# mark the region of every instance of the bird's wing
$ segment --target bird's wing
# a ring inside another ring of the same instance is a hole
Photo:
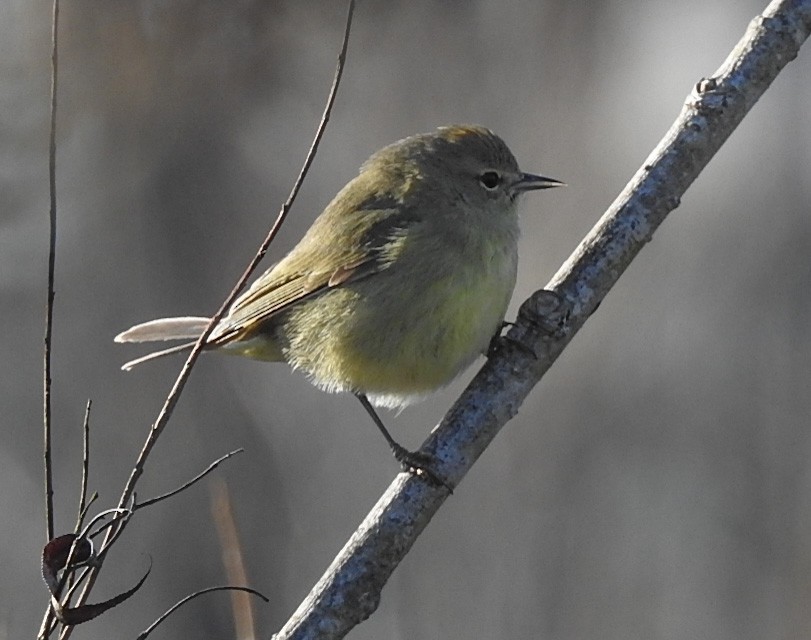
[[[243,295],[239,297],[212,334],[211,342],[221,344],[250,335],[270,318],[297,303],[330,289],[363,279],[388,268],[393,262],[409,231],[420,218],[398,208],[366,209],[345,216],[331,215],[329,209],[319,217],[301,241],[285,258],[259,277]],[[361,241],[341,244],[329,240],[359,236]],[[360,223],[367,227],[359,232]]]

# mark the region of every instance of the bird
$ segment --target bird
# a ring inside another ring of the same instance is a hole
[[[349,392],[357,397],[387,441],[400,465],[436,477],[423,457],[396,442],[374,408],[402,409],[448,384],[489,348],[492,339],[500,333],[516,280],[519,232],[517,202],[524,193],[566,185],[557,179],[522,172],[508,145],[488,128],[460,123],[404,138],[377,151],[361,167],[359,173],[334,197],[294,248],[253,282],[233,303],[207,338],[203,349],[287,364],[325,392]],[[181,340],[186,342],[126,362],[124,370],[154,359],[190,349],[210,323],[208,317],[189,316],[157,319],[134,326],[114,337],[118,343]]]

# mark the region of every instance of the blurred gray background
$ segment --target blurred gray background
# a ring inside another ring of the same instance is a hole
[[[384,590],[381,608],[351,638],[747,639],[807,637],[811,629],[811,388],[811,185],[811,47],[805,47],[731,138],[535,392],[450,499]],[[73,527],[80,464],[81,420],[86,399],[93,398],[91,488],[111,507],[182,360],[166,360],[125,375],[117,367],[144,351],[113,344],[112,336],[133,323],[164,315],[209,314],[219,305],[264,236],[301,165],[329,88],[345,16],[344,2],[65,2],[62,4],[58,145],[59,229],[53,395],[58,532]],[[549,279],[664,134],[694,84],[719,66],[766,0],[553,2],[555,1],[359,2],[344,81],[320,154],[268,264],[283,254],[372,151],[403,136],[453,122],[485,123],[507,140],[524,168],[567,180],[571,187],[525,198],[519,280],[512,308]],[[202,359],[139,487],[143,499],[175,487],[231,448],[247,449],[215,473],[228,483],[252,586],[271,596],[271,604],[256,607],[260,637],[267,638],[286,620],[398,470],[356,400],[321,393],[283,367],[208,355]],[[0,4],[0,265],[3,444],[0,450],[0,638],[34,638],[47,595],[37,567],[44,531],[41,493],[41,351],[46,270],[48,187],[47,164],[50,4],[8,0]],[[109,559],[93,602],[128,588],[153,559],[149,582],[130,602],[76,631],[79,638],[132,638],[171,603],[192,590],[225,582],[210,505],[212,482],[141,514]],[[221,593],[188,606],[159,632],[161,637],[233,638],[229,598]],[[403,443],[417,446],[473,372],[455,386],[387,421]]]

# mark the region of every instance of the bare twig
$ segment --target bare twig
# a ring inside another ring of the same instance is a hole
[[[43,453],[46,529],[46,541],[51,541],[54,537],[53,481],[51,413],[51,351],[53,316],[53,308],[55,293],[56,227],[57,219],[56,196],[56,124],[58,61],[58,32],[59,0],[54,0],[52,11],[51,87],[49,149],[49,243],[48,276],[43,361]],[[42,622],[38,637],[48,637],[53,619],[53,613],[50,606]]]
[[[233,289],[212,318],[207,328],[200,337],[192,350],[159,413],[136,460],[131,474],[122,492],[118,506],[122,508],[132,499],[138,480],[142,474],[149,455],[171,416],[188,379],[192,368],[203,348],[210,333],[231,305],[261,261],[281,227],[291,208],[314,159],[331,114],[344,69],[355,3],[355,0],[349,0],[345,29],[332,85],[321,120],[301,170],[289,195],[264,241]],[[122,523],[121,527],[115,530],[110,530],[98,555],[97,563],[91,571],[84,589],[78,599],[80,604],[86,600],[98,574],[113,538],[120,535],[126,523]],[[60,636],[63,640],[69,637],[71,631],[66,627]]]
[[[90,438],[90,431],[89,427],[92,402],[89,398],[86,404],[86,408],[83,423],[83,447],[82,474],[79,501],[77,512],[77,520],[73,531],[78,534],[81,529],[89,506],[87,500],[87,494],[89,478]],[[71,582],[75,579],[75,573],[71,573]]]
[[[312,163],[329,119],[343,71],[355,0],[350,0],[350,3],[342,47],[338,60],[335,76],[325,109],[306,159],[288,198],[284,204],[268,234],[255,255],[231,292],[224,301],[195,345],[185,363],[152,428],[121,496],[119,504],[122,505],[128,501],[143,470],[148,456],[166,425],[189,377],[192,368],[203,348],[209,335],[243,288],[265,254],[268,248],[280,229],[298,193]]]
[[[82,475],[76,527],[74,528],[77,532],[81,529],[88,505],[87,502],[87,496],[89,477],[90,449],[90,429],[89,429],[92,401],[88,398],[83,423],[83,448]]]
[[[227,590],[240,591],[252,594],[262,599],[267,603],[269,599],[258,591],[247,587],[233,586],[217,586],[200,590],[185,597],[174,605],[163,614],[151,625],[137,637],[137,640],[144,640],[160,624],[170,615],[180,607],[197,597],[208,593]]]
[[[99,493],[94,492],[90,497],[79,516],[78,520],[79,522],[79,527],[80,527],[87,515],[91,506],[92,506],[99,497]]]
[[[594,310],[694,180],[786,64],[794,58],[811,31],[811,0],[775,0],[752,22],[743,38],[712,78],[701,80],[688,98],[679,117],[624,190],[548,285],[560,302],[559,317],[569,317],[563,331],[550,333],[542,325],[547,324],[549,292],[538,292],[523,303],[517,323],[508,334],[509,341],[485,365],[420,451],[436,459],[435,471],[456,486],[504,424],[516,413],[524,400]],[[432,486],[410,473],[396,478],[275,640],[341,638],[376,610],[383,585],[446,498],[446,489]]]
[[[242,448],[230,452],[222,456],[213,462],[203,471],[196,476],[175,489],[159,496],[152,498],[140,503],[135,503],[132,510],[135,511],[147,507],[169,498],[189,488],[217,468],[223,462],[233,456],[244,451]]]
[[[53,493],[51,415],[51,352],[53,317],[56,249],[57,214],[56,195],[56,127],[58,60],[58,32],[59,0],[54,0],[52,16],[51,88],[49,156],[49,190],[50,194],[49,223],[50,232],[49,239],[48,278],[44,345],[43,394],[44,428],[44,457],[46,516],[46,540],[51,540],[54,536]]]

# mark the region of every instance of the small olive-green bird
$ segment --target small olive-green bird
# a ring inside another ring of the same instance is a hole
[[[516,280],[518,228],[517,199],[525,192],[564,185],[558,180],[522,172],[508,146],[488,129],[471,125],[454,125],[404,139],[379,150],[362,165],[360,172],[334,198],[296,246],[285,257],[259,277],[233,304],[208,338],[205,349],[287,364],[305,373],[312,383],[327,392],[350,392],[357,396],[383,433],[400,463],[423,469],[420,461],[391,438],[372,407],[402,408],[450,382],[484,352],[501,327]],[[202,316],[157,319],[133,327],[115,337],[116,342],[191,341],[126,363],[124,369],[161,356],[190,349],[210,321]]]

